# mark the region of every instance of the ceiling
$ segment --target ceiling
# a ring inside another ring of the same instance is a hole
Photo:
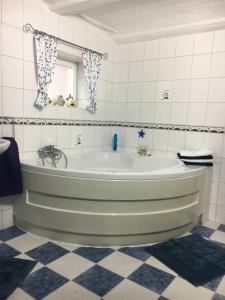
[[[101,27],[103,27],[113,33],[113,38],[119,42],[126,42],[136,38],[142,39],[146,36],[162,35],[162,33],[176,32],[182,30],[184,31],[193,30],[193,26],[197,30],[205,30],[212,26],[225,25],[225,0],[45,0],[50,9],[60,14],[73,15],[78,14]]]

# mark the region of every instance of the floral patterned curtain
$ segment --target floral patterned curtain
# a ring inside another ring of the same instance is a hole
[[[37,61],[38,84],[38,93],[37,98],[34,105],[39,109],[44,108],[47,104],[47,100],[48,96],[47,92],[48,90],[48,86],[52,81],[55,69],[57,57],[57,38],[53,37],[41,32],[37,32],[35,35],[35,41]]]
[[[88,88],[90,102],[86,109],[92,113],[96,111],[96,91],[97,81],[100,75],[101,68],[101,64],[103,55],[93,52],[89,50],[85,50],[83,54],[83,63],[85,76],[87,88]]]

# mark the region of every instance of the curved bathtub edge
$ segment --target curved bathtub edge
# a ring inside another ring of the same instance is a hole
[[[71,233],[55,230],[49,229],[42,227],[37,226],[28,222],[22,220],[16,217],[14,217],[16,224],[22,229],[33,234],[47,238],[56,241],[68,243],[71,243],[88,246],[112,246],[114,247],[145,245],[153,243],[160,242],[173,238],[176,238],[185,234],[191,230],[197,222],[198,218],[193,222],[184,225],[178,228],[166,231],[154,233],[147,234],[133,235],[115,236],[97,235],[88,235]]]

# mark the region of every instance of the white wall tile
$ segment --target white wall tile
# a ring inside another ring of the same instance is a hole
[[[193,58],[192,73],[192,77],[195,78],[208,78],[210,73],[211,57],[211,55],[209,54],[203,54],[201,55],[195,55]]]
[[[200,150],[203,146],[203,140],[204,136],[203,133],[195,132],[186,132],[185,147],[186,150]]]
[[[143,82],[142,85],[142,93],[141,91],[142,98],[142,102],[155,102],[156,92],[156,82]]]
[[[198,125],[202,126],[205,124],[206,112],[207,104],[205,103],[190,103],[189,106],[188,111],[188,115],[187,124],[192,125]]]
[[[130,58],[130,44],[125,44],[123,45],[118,45],[117,49],[118,53],[118,63],[127,62],[129,62]]]
[[[31,61],[33,61],[32,62],[36,60],[35,48],[34,43],[34,36],[31,34],[24,34],[23,39],[24,37],[23,42],[24,43],[23,52],[24,60]]]
[[[157,79],[158,65],[158,60],[148,60],[150,61],[146,61],[144,62],[143,71],[143,81],[153,81]]]
[[[225,159],[222,159],[221,168],[220,173],[219,177],[220,175],[220,180],[221,182],[225,182]]]
[[[176,47],[176,37],[173,37],[169,38],[161,39],[160,44],[160,49],[159,56],[160,58],[164,58],[175,57]]]
[[[119,65],[118,63],[117,70],[117,78],[118,82],[128,82],[129,76],[129,63],[120,63]]]
[[[7,24],[21,28],[23,25],[23,0],[2,0],[2,22]]]
[[[155,130],[153,136],[153,149],[156,150],[167,151],[168,143],[168,131],[166,130]]]
[[[83,119],[84,113],[84,109],[83,109],[78,106],[77,108],[76,106],[76,108],[72,110],[71,116],[72,120],[79,120]]]
[[[16,28],[5,24],[2,24],[2,54],[4,55],[22,59],[23,57],[23,35],[22,30]]]
[[[214,220],[218,223],[224,223],[225,215],[225,207],[223,206],[217,206],[216,209],[216,220]]]
[[[83,146],[86,147],[93,147],[94,145],[94,141],[95,137],[94,132],[94,127],[84,127],[83,130]]]
[[[187,56],[183,57],[176,57],[175,64],[174,78],[177,79],[189,79],[191,75],[192,59],[192,57],[190,56]]]
[[[144,54],[144,42],[141,42],[137,43],[132,43],[130,47],[130,61],[138,61],[143,60]]]
[[[145,60],[156,59],[159,57],[159,53],[160,41],[158,40],[153,40],[145,42],[145,51],[144,58]]]
[[[174,131],[170,130],[169,132],[168,143],[168,151],[177,152],[178,152],[184,149],[185,139],[185,132],[178,131]]]
[[[114,120],[117,121],[122,121],[126,120],[127,108],[127,103],[118,103],[114,105]]]
[[[140,119],[140,123],[141,122],[153,123],[154,122],[155,108],[155,103],[141,103]]]
[[[18,117],[22,117],[23,115],[23,91],[22,89],[18,89],[12,88],[3,87],[3,115],[8,116]]]
[[[216,221],[216,205],[210,205],[209,210],[209,220]]]
[[[74,20],[74,36],[73,38],[74,42],[80,45],[85,47],[87,43],[86,27],[82,21],[77,19],[78,20]]]
[[[35,64],[32,62],[26,62],[25,60],[24,65],[24,87],[25,89],[29,89],[36,90],[37,88],[37,84],[36,73]]]
[[[199,54],[208,53],[212,51],[213,41],[213,32],[206,32],[202,33],[199,33],[195,34],[194,39],[194,54]]]
[[[88,48],[92,48],[94,50],[99,51],[99,47],[98,34],[98,30],[95,28],[91,28],[93,27],[89,28],[89,26],[86,30],[86,44]]]
[[[125,145],[129,147],[137,148],[138,142],[138,129],[134,128],[126,128],[126,134],[125,141]]]
[[[24,126],[24,139],[23,148],[24,152],[32,151],[36,152],[39,147],[41,147],[41,139],[42,141],[41,135],[42,133],[41,126],[37,126],[27,125],[29,126]]]
[[[62,149],[66,149],[70,148],[71,136],[71,127],[69,126],[58,126],[57,129],[57,146]]]
[[[208,103],[207,106],[206,121],[206,125],[213,126],[224,126],[225,122],[225,117],[224,119],[225,113],[225,103]]]
[[[223,53],[215,53],[212,55],[212,59],[211,76],[214,77],[225,77],[225,52],[221,52]]]
[[[213,50],[214,52],[218,52],[225,51],[225,30],[219,30],[214,32],[214,41]]]
[[[222,206],[224,206],[225,208],[225,183],[221,182],[219,183],[218,194],[218,198],[217,205]]]
[[[97,106],[97,110],[95,114],[96,120],[104,120],[105,112],[105,107],[106,109],[105,102],[103,101],[98,101]]]
[[[105,127],[100,127],[96,126],[94,127],[95,133],[94,146],[96,147],[100,147],[105,144]]]
[[[42,143],[41,141],[42,147],[48,145],[57,145],[57,126],[42,126]]]
[[[208,101],[211,102],[225,102],[225,78],[211,78],[209,86],[209,92]]]
[[[213,134],[209,133],[205,133],[204,136],[204,148],[205,148],[209,149],[213,151],[213,155],[216,157],[220,157],[222,156],[223,140],[223,136],[224,135],[215,133]]]
[[[129,81],[130,82],[137,82],[142,80],[143,68],[143,62],[131,62],[130,64]]]
[[[158,123],[167,123],[169,122],[170,114],[170,103],[156,103],[155,114],[155,122]]]
[[[34,107],[34,103],[37,97],[37,91],[31,90],[24,90],[24,117],[28,117],[39,118],[42,116],[42,112],[36,108]]]
[[[77,96],[78,100],[83,99],[88,99],[88,92],[86,88],[86,83],[84,78],[78,78],[77,81]]]
[[[170,122],[170,123],[175,124],[186,124],[187,118],[187,112],[188,104],[186,103],[172,103],[171,105]]]
[[[158,79],[159,80],[168,80],[173,79],[174,69],[174,59],[172,58],[169,58],[165,59],[160,59],[159,62]]]
[[[189,101],[192,102],[206,102],[207,100],[208,88],[209,80],[207,79],[192,79],[190,85],[190,96]]]
[[[3,115],[3,102],[2,95],[3,97],[2,93],[3,95],[2,91],[3,89],[1,86],[0,89],[0,115]],[[0,133],[1,135],[1,131],[2,129],[0,125],[0,127]]]
[[[74,23],[72,19],[73,18],[63,17],[65,16],[60,16],[59,19],[59,37],[66,40],[71,41],[73,41],[74,35]]]
[[[2,69],[3,75],[2,73],[3,79],[3,86],[19,88],[23,88],[23,61],[16,59],[4,56],[2,58]]]
[[[127,106],[127,121],[130,122],[137,122],[139,121],[140,111],[140,103],[128,103]]]
[[[12,208],[10,209],[4,210],[2,215],[3,219],[2,223],[3,225],[3,229],[6,228],[13,226],[14,222],[13,221],[13,215]]]
[[[192,35],[183,35],[185,36],[180,36],[177,38],[176,55],[177,56],[179,56],[192,55],[193,51],[193,42],[194,36]]]
[[[53,106],[49,105],[42,109],[42,117],[45,118],[51,118],[56,119],[58,116],[58,108],[57,106]]]
[[[219,183],[214,181],[213,183],[212,181],[212,186],[210,198],[210,204],[216,205],[217,204],[217,200],[218,194]]]
[[[126,102],[127,100],[128,88],[128,84],[126,83],[118,83],[116,86],[115,97],[115,101],[118,102]]]
[[[37,28],[40,30],[42,30],[43,24],[43,8],[40,4],[40,2],[33,0],[24,0],[24,24],[29,23],[35,28]]]
[[[59,15],[50,11],[46,8],[43,12],[43,31],[47,32],[49,34],[57,36],[59,35]]]
[[[190,85],[190,80],[176,80],[173,82],[173,86],[172,101],[175,102],[188,102],[189,97]]]
[[[133,83],[129,83],[128,86],[128,98],[129,102],[140,102],[141,98],[141,90],[142,84],[140,82],[138,82]]]

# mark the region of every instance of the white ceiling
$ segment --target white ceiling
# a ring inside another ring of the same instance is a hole
[[[119,42],[124,42],[139,38],[144,40],[144,36],[159,35],[166,31],[170,36],[173,31],[175,33],[181,29],[184,31],[193,30],[193,27],[199,30],[206,30],[212,25],[225,24],[225,0],[44,0],[53,11],[62,14],[75,15],[80,14],[84,17],[88,17],[88,19],[99,24],[105,25],[107,29],[111,28],[117,32],[113,34],[114,39]]]

